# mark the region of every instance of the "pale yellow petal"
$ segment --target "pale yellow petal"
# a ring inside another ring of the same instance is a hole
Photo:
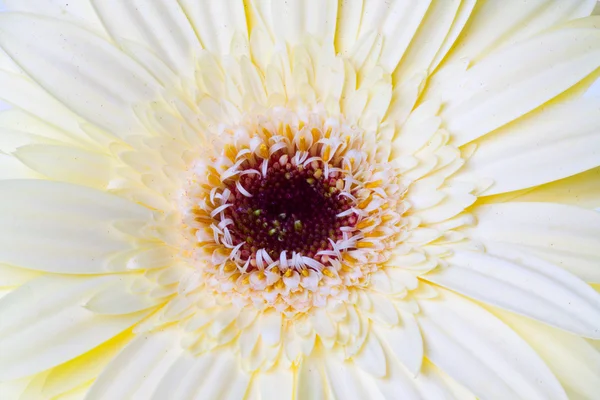
[[[0,262],[7,263],[43,271],[78,273],[100,273],[125,269],[137,252],[128,256],[127,252],[137,248],[127,237],[114,227],[114,223],[120,221],[148,221],[151,217],[149,211],[138,205],[104,192],[81,186],[57,182],[34,180],[0,180],[0,190],[3,194],[0,198]],[[120,253],[127,256],[120,265],[109,265],[109,258]]]
[[[477,396],[492,399],[567,399],[559,383],[536,353],[516,334],[500,321],[478,306],[451,293],[446,293],[442,299],[419,302],[423,313],[418,319],[424,337],[427,356],[431,361],[469,389]]]
[[[490,204],[474,208],[474,213],[478,220],[478,224],[469,230],[469,235],[480,241],[492,251],[492,246],[502,245],[508,250],[512,249],[544,259],[557,265],[589,282],[600,282],[600,218],[597,212],[560,204],[531,202],[527,203],[507,202],[509,203]],[[497,252],[501,255],[504,249],[499,248]]]
[[[131,107],[133,103],[153,98],[159,86],[155,79],[138,64],[108,42],[86,30],[71,24],[30,14],[2,13],[0,17],[0,46],[32,77],[47,91],[81,116],[121,137],[140,132],[141,127]]]

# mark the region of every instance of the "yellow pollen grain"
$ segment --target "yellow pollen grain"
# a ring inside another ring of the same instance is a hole
[[[372,200],[373,194],[372,196],[372,192],[367,198],[360,203],[358,205],[359,208],[362,209],[366,208]]]
[[[330,146],[328,145],[326,145],[323,152],[322,158],[325,160],[329,160],[330,154]]]
[[[333,277],[335,276],[329,269],[325,268],[324,270],[323,268],[322,274],[326,276],[334,278]]]
[[[373,248],[374,246],[375,245],[371,242],[359,241],[356,245],[357,248]]]
[[[313,176],[317,179],[318,179],[322,176],[323,172],[320,168],[315,171]]]
[[[363,229],[372,226],[374,222],[373,221],[373,220],[368,219],[364,219],[360,221],[356,226],[359,229]]]
[[[257,275],[260,280],[264,280],[266,277],[266,276],[263,271],[259,271]]]
[[[306,140],[304,136],[300,136],[299,141],[299,148],[301,151],[305,151],[307,146],[306,145]]]
[[[222,183],[221,182],[218,176],[214,175],[216,174],[209,173],[208,178],[209,185],[218,186]]]
[[[269,152],[267,147],[264,143],[260,145],[257,151],[257,153],[261,158],[265,159],[269,157]]]
[[[274,289],[274,287],[272,286],[268,286],[263,290],[266,292],[272,292]]]
[[[332,132],[332,128],[330,127],[328,127],[324,135],[325,138],[329,138]]]
[[[377,180],[377,181],[367,183],[365,186],[366,188],[371,189],[378,187],[382,184],[382,182],[381,180]]]
[[[301,274],[305,277],[309,276],[309,273],[307,269],[303,269],[302,271],[301,269]]]
[[[284,288],[285,286],[285,282],[284,284],[283,280],[280,280],[276,282],[275,287],[280,290]]]
[[[250,279],[248,275],[247,277],[246,277],[242,280],[242,284],[247,285],[250,283]]]
[[[228,278],[233,282],[235,282],[241,275],[240,273],[236,273],[232,275]]]
[[[234,145],[229,144],[225,146],[224,151],[225,156],[231,160],[231,161],[235,161],[237,154],[238,153]]]
[[[287,269],[285,273],[284,272],[284,276],[289,278],[290,277],[291,277],[293,273],[292,269]]]
[[[279,268],[275,266],[275,268],[274,266],[271,270],[272,273],[276,274],[280,274],[280,272]]]
[[[285,133],[289,140],[290,139],[293,137],[293,133],[290,126],[286,124],[285,127]]]
[[[386,222],[392,221],[391,220],[395,217],[392,215],[388,214],[381,216],[381,221],[385,223]]]

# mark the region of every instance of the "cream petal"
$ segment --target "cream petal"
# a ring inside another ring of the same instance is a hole
[[[118,276],[107,276],[89,279],[59,276],[43,276],[27,283],[0,300],[0,311],[2,315],[0,322],[0,351],[3,356],[0,362],[0,379],[13,379],[36,373],[70,360],[86,352],[130,327],[149,313],[145,312],[109,317],[97,315],[81,306],[91,296],[104,286],[119,281]]]
[[[569,273],[549,263],[542,262],[522,264],[476,252],[456,251],[454,255],[446,259],[450,265],[423,276],[423,278],[468,296],[538,320],[585,337],[600,338],[600,295],[585,283]]]
[[[378,335],[395,358],[400,362],[416,377],[419,373],[423,360],[423,346],[422,337],[414,316],[403,311],[401,325],[392,327],[387,329],[382,327],[378,327],[374,328]]]
[[[178,344],[180,336],[172,330],[149,333],[139,335],[114,357],[95,381],[87,396],[90,399],[108,399],[150,398],[162,378],[182,356],[184,351]],[[172,387],[171,390],[175,391],[178,387]],[[140,397],[141,392],[146,397]]]
[[[79,0],[75,2],[68,0],[4,0],[3,3],[7,10],[11,11],[38,14],[61,19],[79,24],[95,31],[100,34],[106,34],[103,24],[99,19],[90,0]]]
[[[253,389],[257,391],[260,395],[260,400],[292,400],[294,392],[294,373],[292,369],[279,366],[268,372],[260,372],[256,374],[252,380]]]
[[[64,396],[82,386],[86,388],[85,392],[87,392],[88,387],[87,383],[96,378],[111,360],[118,352],[132,337],[131,332],[125,331],[91,350],[69,361],[40,374],[34,376],[42,381],[39,386],[29,385],[21,398],[28,399],[41,399],[57,398],[62,400]]]
[[[590,209],[600,208],[600,180],[600,167],[598,167],[576,175],[529,189],[501,195],[486,197],[483,201],[494,203],[510,200],[520,202],[550,202],[573,205]]]
[[[195,31],[203,47],[212,52],[220,54],[228,54],[234,50],[232,43],[236,35],[248,40],[248,31],[246,19],[245,8],[250,6],[241,0],[237,0],[221,2],[216,2],[209,0],[184,0],[179,2],[193,25]]]
[[[124,262],[117,266],[108,265],[108,257],[136,248],[133,243],[128,242],[126,236],[113,227],[113,223],[126,220],[143,222],[151,220],[150,212],[138,205],[101,191],[71,184],[37,180],[0,180],[0,190],[3,194],[0,198],[0,261],[41,271],[75,273],[106,273],[110,267],[114,270],[125,270],[127,266]]]
[[[322,365],[316,357],[307,356],[302,358],[302,360],[295,376],[296,380],[294,385],[295,399],[300,400],[324,400],[329,398],[328,386],[324,379],[324,373]]]
[[[324,356],[323,360],[325,368],[325,375],[334,399],[356,400],[367,399],[380,399],[382,395],[376,396],[380,393],[374,392],[369,392],[364,383],[364,379],[360,379],[361,372],[353,362],[343,362],[332,355],[330,356]]]
[[[438,64],[452,46],[468,19],[475,4],[475,0],[463,1],[456,0],[452,1],[436,1],[432,2],[409,46],[393,74],[397,82],[403,82],[409,77],[425,71],[432,71]]]
[[[342,54],[348,56],[354,53],[353,60],[357,69],[366,65],[363,57],[356,57],[356,51],[364,39],[375,34],[383,41],[380,53],[376,56],[380,63],[389,73],[393,72],[409,45],[421,23],[430,5],[430,1],[407,1],[383,2],[376,0],[364,0],[361,5],[359,1],[347,1],[341,3],[339,24],[336,34],[336,51]]]
[[[303,43],[306,39],[308,34],[317,38],[325,45],[333,42],[337,21],[338,3],[333,0],[308,0],[293,0],[282,2],[275,0],[251,1],[248,9],[249,31],[258,28],[268,32],[274,41],[281,45],[283,41],[293,45]]]
[[[0,264],[0,287],[12,287],[19,286],[41,275],[41,273],[36,271],[30,270],[25,269],[4,264]]]
[[[387,372],[387,368],[385,354],[380,341],[374,331],[371,329],[360,351],[354,357],[354,359],[363,370],[376,377],[381,377],[385,376]]]
[[[490,204],[474,208],[474,213],[479,223],[468,230],[470,236],[482,242],[491,249],[501,244],[505,249],[518,251],[544,259],[563,268],[589,282],[600,282],[600,271],[598,267],[600,260],[600,215],[596,212],[566,205],[547,203],[508,202],[508,203]]]
[[[559,25],[569,20],[585,17],[589,15],[594,7],[595,0],[567,0],[558,2],[550,0],[534,0],[532,1],[513,1],[500,4],[493,1],[479,4],[473,13],[461,37],[456,43],[456,48],[450,53],[449,62],[465,58],[477,60],[491,52],[528,38],[538,33]]]
[[[138,133],[143,131],[132,109],[132,104],[153,98],[159,87],[155,79],[140,66],[108,42],[86,30],[71,24],[29,14],[19,14],[3,13],[0,17],[0,46],[14,58],[16,62],[46,90],[78,114],[118,136],[124,137],[134,132]]]
[[[150,1],[138,0],[90,0],[107,30],[117,43],[127,40],[141,44],[148,48],[175,71],[186,76],[191,76],[194,66],[193,57],[201,48],[193,28],[178,1],[174,0],[154,0]]]
[[[446,293],[443,300],[431,301],[419,301],[422,311],[418,318],[425,342],[426,355],[431,361],[469,389],[478,397],[493,399],[566,399],[563,389],[547,367],[535,352],[516,334],[509,328],[483,309],[468,301],[450,293]]]
[[[580,98],[569,102],[559,102],[541,108],[514,123],[500,129],[493,134],[484,137],[477,141],[477,150],[455,177],[458,181],[472,176],[494,179],[494,184],[483,194],[490,195],[536,186],[577,174],[600,165],[600,102],[593,99]]]
[[[575,395],[588,399],[593,399],[600,390],[600,352],[583,339],[537,322],[517,315],[494,308],[491,311],[506,323],[517,333],[528,342],[531,347],[536,351],[556,376],[568,393],[574,395],[568,398],[575,398]]]
[[[74,147],[68,146],[37,144],[18,147],[14,154],[21,162],[35,171],[51,179],[103,189],[107,188],[110,178],[110,172],[113,167],[111,158],[104,154],[89,151]]]
[[[584,78],[600,65],[600,30],[590,27],[552,30],[516,44],[487,57],[469,69],[461,76],[455,76],[456,86],[451,92],[444,95],[447,101],[441,115],[444,119],[446,127],[453,136],[456,145],[462,145],[488,133],[522,116],[563,92]]]
[[[10,103],[14,108],[0,113],[0,126],[11,130],[32,133],[53,140],[70,143],[81,143],[86,136],[79,126],[84,120],[72,112],[29,78],[20,74],[13,74],[0,70],[0,99]]]

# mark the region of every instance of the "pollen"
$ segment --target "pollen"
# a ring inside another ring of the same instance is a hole
[[[182,211],[186,231],[190,232],[190,248],[194,248],[198,266],[205,275],[205,280],[217,290],[227,292],[238,302],[260,304],[286,313],[303,311],[326,303],[321,300],[335,295],[345,299],[351,287],[364,285],[369,275],[385,262],[391,249],[398,245],[403,236],[403,196],[405,192],[393,164],[377,162],[374,150],[363,141],[365,132],[346,124],[342,118],[336,121],[323,112],[298,114],[290,110],[278,109],[264,115],[248,116],[240,125],[223,128],[214,155],[200,158],[190,169],[189,185],[185,192]]]

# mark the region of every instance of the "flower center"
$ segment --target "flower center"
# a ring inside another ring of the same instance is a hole
[[[257,251],[263,249],[273,259],[278,259],[283,252],[296,253],[312,258],[321,263],[324,261],[320,252],[327,250],[331,251],[335,242],[343,239],[343,228],[353,228],[356,224],[358,215],[345,213],[354,205],[352,199],[343,195],[344,181],[341,172],[332,172],[326,177],[323,172],[326,165],[330,170],[333,165],[319,161],[313,161],[306,166],[292,164],[289,155],[278,152],[268,159],[267,174],[263,176],[257,172],[241,176],[238,185],[229,182],[228,186],[232,193],[232,206],[224,211],[225,216],[233,221],[230,232],[234,246],[242,243],[240,250],[242,260],[256,259]]]
[[[342,118],[328,118],[324,111],[298,114],[286,109],[273,109],[266,115],[248,116],[237,126],[220,126],[220,133],[211,137],[214,152],[196,162],[190,171],[190,178],[181,202],[185,228],[190,234],[189,251],[203,276],[202,280],[216,291],[230,294],[233,302],[274,308],[289,315],[327,304],[332,298],[342,301],[349,296],[350,288],[368,285],[371,275],[389,259],[390,249],[395,248],[405,235],[403,215],[406,208],[403,198],[406,188],[392,165],[376,162],[376,149],[364,142],[365,134],[360,129],[346,124]]]

